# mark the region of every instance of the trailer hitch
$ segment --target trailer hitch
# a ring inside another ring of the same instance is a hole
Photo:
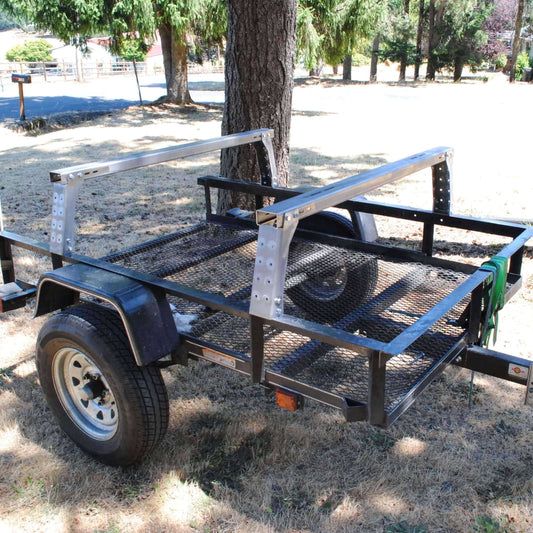
[[[467,347],[465,352],[453,362],[457,365],[478,372],[523,385],[526,387],[524,404],[528,405],[533,398],[533,360],[517,357],[507,354],[475,345],[472,345]]]

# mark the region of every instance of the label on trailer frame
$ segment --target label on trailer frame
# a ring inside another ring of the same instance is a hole
[[[236,362],[235,358],[213,350],[208,348],[202,347],[202,355],[205,359],[220,365],[223,366],[235,369],[236,367]]]
[[[525,379],[527,379],[528,375],[528,367],[520,365],[514,364],[509,364],[508,373],[509,375]]]

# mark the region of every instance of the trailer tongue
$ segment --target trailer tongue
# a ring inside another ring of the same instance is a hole
[[[395,421],[447,365],[454,364],[526,386],[526,403],[533,395],[533,361],[486,349],[488,337],[497,325],[497,312],[520,287],[523,249],[533,234],[532,227],[454,215],[450,213],[451,149],[435,148],[320,188],[305,191],[277,187],[270,130],[257,130],[125,157],[112,161],[77,166],[52,172],[53,210],[50,243],[40,243],[5,230],[0,233],[0,255],[4,285],[0,286],[0,312],[17,309],[37,294],[36,316],[61,311],[50,318],[39,336],[37,352],[40,379],[47,399],[62,428],[80,447],[109,464],[128,464],[142,460],[163,436],[168,420],[168,401],[159,368],[200,358],[239,372],[274,392],[278,405],[293,411],[308,397],[341,410],[348,421],[363,421],[386,427]],[[75,216],[77,197],[84,180],[112,175],[126,170],[250,143],[256,148],[262,176],[260,184],[208,176],[197,181],[205,189],[206,221],[97,259],[75,253]],[[507,237],[510,242],[489,262],[475,266],[432,256],[434,232],[439,225]],[[432,168],[433,210],[425,210],[366,201],[360,195],[427,168]],[[378,243],[375,239],[374,214],[423,224],[423,237],[418,250]],[[53,270],[42,275],[37,287],[16,279],[12,251],[15,246],[51,257]],[[256,212],[232,210],[223,215],[212,213],[211,190],[235,191],[255,197]]]

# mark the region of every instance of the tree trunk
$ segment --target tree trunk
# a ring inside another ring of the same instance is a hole
[[[346,55],[343,61],[343,80],[347,81],[352,80],[352,56],[350,55]]]
[[[407,52],[405,51],[402,55],[401,61],[400,62],[399,81],[401,82],[405,81],[406,77],[407,59]],[[410,0],[404,0],[404,13],[407,17],[409,14]]]
[[[323,65],[319,63],[316,66],[309,70],[309,76],[312,77],[320,77],[322,71]]]
[[[416,57],[414,71],[414,79],[416,82],[419,78],[420,72],[420,67],[422,60],[422,43],[424,23],[425,4],[425,0],[419,0],[419,7],[418,22],[416,44]]]
[[[436,72],[436,59],[434,55],[435,45],[436,47],[435,22],[436,13],[435,4],[435,0],[430,0],[429,7],[429,22],[428,45],[428,61],[426,77],[427,80],[434,81]]]
[[[132,60],[133,65],[136,82],[138,91],[140,105],[142,106],[143,104],[142,96],[138,75],[137,64],[135,59]]]
[[[274,132],[273,144],[278,173],[278,183],[282,186],[287,186],[289,170],[289,138],[291,114],[295,47],[296,0],[274,0],[267,2],[251,2],[247,0],[228,0],[228,34],[225,61],[225,100],[222,124],[222,134],[229,134],[259,128],[272,128]],[[221,176],[247,181],[259,181],[260,173],[254,148],[250,145],[221,151]],[[223,212],[232,207],[255,210],[254,197],[220,190],[218,201],[218,212]]]
[[[192,102],[188,88],[187,47],[185,35],[179,35],[167,24],[161,24],[159,29],[160,34],[167,91],[167,101],[178,104],[187,104]]]
[[[338,65],[333,65],[332,70],[333,68],[333,75],[337,75],[338,73]]]
[[[377,69],[379,57],[380,36],[376,35],[373,41],[372,48],[371,58],[370,75],[370,82],[374,84],[377,80]]]
[[[464,66],[464,61],[463,57],[455,57],[454,62],[454,82],[460,82],[462,77],[462,74]]]
[[[522,25],[524,11],[525,5],[525,0],[518,0],[517,12],[515,21],[514,36],[513,40],[511,60],[510,65],[510,73],[509,82],[514,83],[516,76],[516,65],[517,59],[520,49],[520,40]]]

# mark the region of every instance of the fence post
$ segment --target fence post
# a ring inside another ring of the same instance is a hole
[[[45,83],[47,81],[46,64],[45,62],[42,62],[43,70],[44,79]]]

